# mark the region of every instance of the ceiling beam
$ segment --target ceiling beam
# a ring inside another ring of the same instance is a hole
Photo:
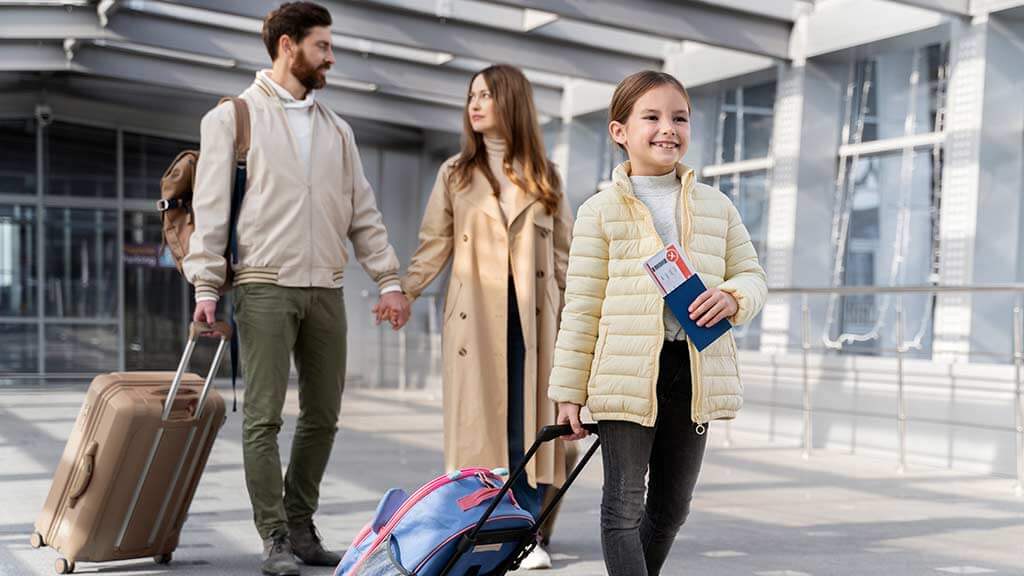
[[[86,40],[77,48],[71,61],[65,69],[74,72],[95,76],[220,96],[241,93],[253,82],[254,70],[210,65],[199,62],[178,60],[95,45]],[[462,113],[459,108],[408,99],[385,94],[358,91],[329,86],[317,92],[317,98],[344,117],[348,116],[424,129],[452,132],[461,131]],[[5,70],[37,71],[40,61],[53,61],[55,51],[62,53],[62,47],[32,42],[4,43],[5,55],[9,47],[22,56],[30,55],[32,47],[41,52],[40,56],[25,59],[21,67],[16,63],[6,66]]]
[[[946,14],[962,17],[971,17],[970,0],[889,0],[894,2],[925,9]]]
[[[670,39],[691,41],[785,60],[789,58],[789,37],[793,25],[791,21],[715,6],[683,1],[647,0],[632,0],[625,2],[618,0],[496,0],[502,4],[554,13],[562,17],[650,34]]]
[[[107,28],[116,37],[125,41],[235,60],[256,66],[269,66],[269,56],[258,34],[212,26],[197,22],[186,22],[122,8],[112,17]],[[454,68],[431,65],[341,50],[335,50],[336,62],[329,75],[344,79],[375,84],[382,93],[415,96],[420,93],[434,100],[450,100],[452,105],[461,107],[472,73]],[[561,90],[534,85],[535,100],[541,113],[551,116],[559,115],[561,104]]]
[[[616,83],[626,76],[641,69],[661,69],[662,60],[624,54],[610,49],[604,50],[560,40],[462,22],[440,19],[430,15],[402,10],[358,0],[321,0],[333,17],[332,30],[337,33],[421,49],[447,53],[497,63],[509,63],[528,68],[574,77]],[[185,4],[212,10],[261,19],[280,4],[277,0],[182,0]]]

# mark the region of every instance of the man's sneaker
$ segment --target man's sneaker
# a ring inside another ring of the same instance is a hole
[[[545,548],[538,543],[529,554],[522,561],[520,565],[520,569],[527,570],[544,569],[548,569],[552,567],[551,558]]]
[[[261,565],[261,570],[264,575],[271,576],[300,576],[299,568],[295,561],[289,541],[288,535],[282,532],[264,540],[263,561]]]
[[[305,564],[312,566],[337,566],[342,559],[339,555],[325,549],[322,544],[322,539],[311,520],[301,523],[289,525],[289,534],[292,553]]]

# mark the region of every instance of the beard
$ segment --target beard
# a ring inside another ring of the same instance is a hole
[[[322,89],[326,84],[326,71],[330,68],[330,64],[325,63],[318,67],[315,67],[307,60],[303,51],[299,50],[296,58],[292,65],[291,72],[307,90],[315,90]]]

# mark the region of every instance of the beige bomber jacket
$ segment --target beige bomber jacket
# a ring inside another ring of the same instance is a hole
[[[381,289],[398,284],[399,261],[388,239],[372,188],[364,174],[353,133],[349,125],[318,101],[313,107],[311,158],[308,172],[300,157],[283,105],[274,90],[259,77],[242,95],[249,107],[252,135],[247,160],[247,184],[237,226],[240,261],[235,268],[234,284],[267,283],[290,287],[340,288],[348,256],[343,242],[350,238],[358,261]],[[234,168],[235,111],[231,103],[225,103],[206,113],[201,124],[201,148],[194,189],[195,228],[184,264],[185,277],[196,287],[196,299],[218,297],[218,287],[224,283],[227,262],[224,256],[228,242],[230,201]]]

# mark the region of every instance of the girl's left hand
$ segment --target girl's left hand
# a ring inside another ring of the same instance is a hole
[[[691,320],[695,320],[698,326],[705,327],[712,327],[724,318],[732,317],[738,310],[738,303],[732,295],[717,288],[712,288],[707,290],[695,299],[688,308]]]

